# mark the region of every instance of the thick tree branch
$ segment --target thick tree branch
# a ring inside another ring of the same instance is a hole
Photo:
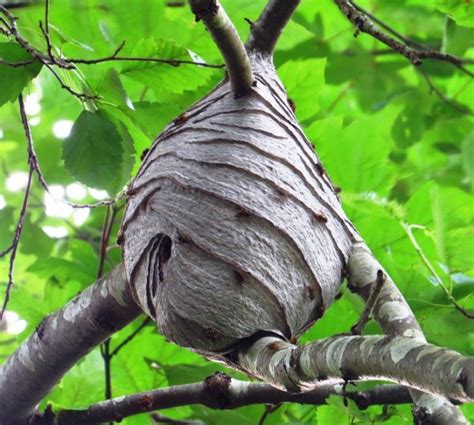
[[[267,55],[272,55],[278,40],[284,28],[290,19],[293,13],[299,4],[301,0],[270,0],[256,22],[252,23],[250,35],[247,44],[248,49],[257,51]]]
[[[65,410],[57,412],[54,419],[54,425],[90,425],[111,420],[118,420],[141,413],[162,409],[199,404],[214,409],[233,409],[254,404],[275,404],[286,402],[314,405],[325,404],[328,397],[335,394],[351,399],[362,409],[366,409],[369,405],[410,403],[411,399],[407,389],[402,386],[396,385],[380,386],[367,391],[360,392],[356,391],[346,392],[341,384],[331,385],[323,385],[309,392],[295,394],[280,390],[267,384],[247,382],[233,379],[221,373],[218,373],[209,377],[203,382],[181,385],[153,390],[105,401],[91,406],[84,410]],[[40,416],[38,425],[45,423]]]
[[[93,285],[79,294],[62,309],[44,319],[34,332],[0,368],[0,424],[25,425],[31,417],[36,405],[54,386],[71,367],[94,347],[136,318],[140,312],[132,298],[121,264]]]
[[[220,4],[218,0],[189,0],[190,7],[195,16],[197,21],[202,20],[222,54],[226,65],[233,92],[238,96],[242,95],[248,92],[253,84],[254,80],[251,65],[245,48],[236,29]]]
[[[293,391],[299,391],[325,381],[372,380],[385,380],[395,382],[462,402],[474,401],[474,358],[464,357],[458,353],[426,343],[420,339],[403,337],[381,336],[346,336],[342,335],[328,338],[300,346],[296,346],[276,337],[263,337],[246,347],[239,348],[238,357],[238,364],[246,371],[278,387]]]
[[[427,342],[413,312],[393,281],[387,274],[364,242],[359,242],[354,245],[348,266],[349,278],[349,287],[367,302],[373,293],[373,286],[377,284],[379,270],[383,273],[386,277],[373,309],[373,316],[386,335],[396,335],[415,338],[421,341]],[[414,414],[420,423],[427,423],[434,425],[468,424],[467,420],[458,408],[444,398],[411,389],[410,392],[414,401]]]

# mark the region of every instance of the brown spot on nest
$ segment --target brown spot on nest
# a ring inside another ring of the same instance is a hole
[[[306,287],[306,291],[310,300],[314,300],[316,291],[314,287],[309,285],[307,286]]]
[[[279,200],[285,202],[283,201],[287,201],[289,197],[289,193],[285,191],[286,190],[280,188],[276,188],[275,190]]]
[[[223,336],[223,334],[217,330],[212,328],[206,328],[205,331],[207,337],[213,341],[215,341],[219,339]]]
[[[316,168],[320,176],[323,176],[325,173],[325,171],[321,163],[317,163],[316,166]]]
[[[279,351],[283,349],[287,346],[285,342],[281,341],[275,341],[267,346],[267,347],[270,351],[275,352]]]
[[[189,117],[184,113],[180,115],[172,122],[176,125],[181,125],[188,121]]]
[[[241,206],[239,206],[236,216],[239,218],[248,217],[252,215],[252,213],[248,208]]]
[[[294,101],[290,98],[288,96],[287,100],[290,107],[293,113],[297,112],[296,111],[296,105]]]
[[[242,285],[244,283],[245,279],[245,278],[242,272],[238,271],[239,270],[234,270],[234,276],[237,283],[237,284]]]
[[[185,234],[178,232],[177,241],[180,243],[186,243],[190,241],[191,240],[189,236]]]
[[[147,154],[148,154],[149,150],[147,147],[146,149],[144,149],[140,157],[140,158],[142,162]]]
[[[124,237],[123,233],[119,233],[117,237],[117,238],[116,242],[118,246],[122,246],[124,243]]]
[[[326,223],[328,222],[328,218],[324,215],[321,213],[314,212],[313,215],[314,220],[321,223]]]

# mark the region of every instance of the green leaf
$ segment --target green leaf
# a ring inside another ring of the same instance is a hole
[[[342,410],[332,405],[327,405],[325,406],[321,406],[317,407],[317,423],[320,424],[343,425],[347,425],[347,417]]]
[[[452,54],[459,56],[463,56],[467,50],[471,48],[473,44],[472,40],[474,39],[474,28],[468,28],[461,26],[457,25],[453,20],[447,18],[445,29],[445,35],[443,39],[443,51]]]
[[[436,0],[435,4],[438,9],[447,14],[460,25],[463,25],[467,27],[474,27],[474,3],[470,0]]]
[[[395,176],[393,166],[389,163],[388,156],[392,147],[392,143],[389,131],[392,125],[396,110],[387,108],[378,113],[356,120],[342,130],[327,131],[321,135],[317,144],[320,157],[333,181],[345,191],[356,193],[368,191],[375,192],[381,195],[387,194],[394,182]],[[312,125],[319,126],[319,120]],[[311,125],[309,132],[314,131]]]
[[[73,177],[82,183],[95,188],[107,190],[111,195],[122,189],[130,176],[131,164],[125,169],[121,168],[125,161],[125,141],[119,130],[106,114],[100,111],[93,113],[84,110],[75,122],[70,135],[64,142],[62,155],[67,169]]]
[[[206,84],[213,72],[211,69],[190,65],[183,64],[178,66],[173,66],[172,64],[140,61],[126,63],[122,68],[121,74],[141,83],[147,87],[155,91],[158,95],[166,92],[177,93],[182,93],[186,90],[194,90],[200,86]],[[172,60],[193,60],[192,56],[187,49],[172,41],[152,38],[140,39],[132,50],[132,56],[143,58],[154,58]]]
[[[48,237],[37,223],[32,223],[27,215],[24,225],[24,229],[22,233],[22,237],[20,245],[20,251],[25,254],[30,254],[35,255],[38,257],[47,257],[50,253],[53,247],[54,243],[52,239]]]
[[[14,220],[13,216],[14,208],[10,207],[11,206],[7,206],[0,211],[0,251],[2,251],[8,247],[12,243],[13,233],[11,230]]]
[[[466,176],[470,183],[471,187],[471,191],[474,191],[474,131],[471,131],[465,138],[462,144],[462,154],[463,166]]]
[[[324,35],[324,27],[321,15],[320,13],[315,14],[311,23],[302,12],[297,10],[292,16],[292,20],[302,26],[307,30],[314,34],[318,39],[323,39]]]
[[[440,258],[445,265],[448,266],[451,272],[466,272],[474,270],[474,256],[465,254],[474,252],[474,241],[473,237],[474,229],[474,211],[472,207],[474,203],[474,198],[458,189],[452,188],[440,188],[435,186],[430,191],[431,204],[433,213],[436,247]]]
[[[425,127],[425,125],[422,114],[419,107],[416,103],[408,103],[398,115],[392,127],[392,137],[399,147],[406,148],[404,147],[410,146],[422,138]]]
[[[155,102],[153,103],[144,101],[141,102],[134,103],[135,111],[132,117],[135,122],[150,139],[151,140],[155,139],[168,123],[178,116],[182,111],[178,104],[164,104]]]
[[[163,369],[170,385],[177,385],[201,381],[213,374],[217,371],[223,370],[223,368],[216,364],[211,364],[204,365],[185,364],[177,365],[164,365]]]
[[[302,61],[288,61],[278,69],[278,73],[286,87],[289,96],[295,105],[296,109],[296,115],[300,120],[304,120],[314,115],[318,112],[319,108],[318,96],[325,82],[324,75],[326,63],[326,59],[309,59]]]
[[[119,73],[113,68],[109,68],[97,88],[98,93],[108,101],[119,107],[128,109],[132,109],[133,105],[125,90],[125,89],[120,79]]]
[[[36,61],[34,63],[24,66],[13,67],[6,65],[0,65],[0,106],[9,101],[14,102],[19,95],[32,79],[36,77],[40,71],[42,65]],[[7,43],[0,43],[0,59],[10,63],[17,63],[32,60],[32,56],[20,46],[12,41]]]
[[[26,270],[44,279],[50,279],[52,278],[56,281],[63,283],[69,280],[76,280],[85,283],[89,283],[93,281],[95,276],[85,269],[83,264],[61,258],[50,257],[45,259],[39,259]]]
[[[77,364],[69,371],[51,393],[47,396],[46,401],[59,409],[62,408],[77,408],[86,407],[90,404],[103,400],[104,385],[103,374],[103,360],[98,349],[96,349]]]

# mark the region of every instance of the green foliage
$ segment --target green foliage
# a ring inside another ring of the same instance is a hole
[[[474,108],[473,80],[453,66],[425,60],[423,68],[446,100],[431,91],[421,73],[400,56],[386,51],[384,46],[363,33],[354,40],[354,29],[331,2],[303,1],[280,41],[275,57],[276,67],[296,107],[296,113],[335,185],[342,187],[343,208],[406,296],[430,341],[472,356],[474,352],[474,325],[451,304],[449,294],[464,308],[474,309],[474,200],[474,147],[473,116],[461,111]],[[80,100],[62,88],[49,71],[36,62],[26,67],[0,66],[0,251],[7,248],[13,236],[24,192],[6,185],[18,173],[27,171],[26,143],[15,100],[23,91],[40,165],[48,184],[68,189],[64,199],[78,203],[93,203],[99,196],[88,188],[105,189],[111,197],[120,192],[139,167],[141,154],[167,124],[213,87],[224,76],[224,70],[192,65],[127,61],[110,61],[92,65],[78,65],[78,71],[58,71],[62,80],[74,90],[97,98]],[[104,208],[93,209],[87,214],[56,203],[45,208],[44,190],[35,181],[15,270],[16,282],[9,307],[28,323],[19,336],[0,331],[0,356],[6,357],[34,330],[44,316],[57,309],[94,280],[97,272]],[[167,7],[165,1],[147,0],[136,2],[90,0],[83,2],[66,0],[51,2],[50,31],[55,52],[70,57],[91,59],[110,56],[123,40],[127,41],[119,56],[221,63],[221,57],[201,24],[196,24],[186,7]],[[112,393],[118,396],[154,388],[200,380],[222,367],[168,343],[149,325],[112,359]],[[436,49],[473,59],[474,3],[458,0],[428,2],[421,0],[387,1],[359,2],[402,34]],[[285,405],[268,415],[265,424],[412,423],[409,406],[373,407],[363,412],[335,397],[324,407]],[[83,407],[104,398],[103,362],[98,348],[77,364],[42,403],[61,407]],[[364,304],[346,289],[324,317],[302,337],[302,342],[348,331],[357,319]],[[265,406],[253,406],[231,411],[217,411],[195,406],[172,409],[165,414],[177,419],[201,420],[204,424],[255,424],[261,419]],[[248,25],[243,18],[256,19],[265,2],[261,0],[222,1],[243,37],[248,34]],[[44,52],[45,44],[37,25],[44,12],[42,5],[18,10],[21,34]],[[0,33],[0,59],[10,62],[32,59],[28,53]],[[120,250],[114,244],[122,212],[115,217],[105,269],[120,261]],[[116,347],[140,325],[141,319],[111,337],[111,348]],[[59,120],[74,122],[71,134],[66,139],[52,130]],[[5,287],[8,259],[0,261],[0,291]],[[151,423],[145,414],[122,421],[128,425]],[[82,182],[83,198],[72,192],[70,184]],[[474,421],[474,406],[463,406],[464,412]],[[63,231],[60,237],[47,236],[50,228]],[[377,325],[370,323],[365,332],[378,333]]]
[[[37,76],[41,69],[41,64],[36,62],[26,66],[14,67],[0,64],[0,106],[7,102],[14,102],[31,80]],[[31,55],[17,44],[12,42],[0,43],[0,59],[8,63],[13,64],[31,60]]]
[[[76,180],[94,188],[109,190],[112,194],[116,192],[127,182],[131,168],[122,173],[116,171],[121,171],[121,166],[124,162],[126,153],[124,146],[129,140],[123,139],[117,128],[103,112],[99,111],[94,113],[84,110],[75,122],[70,135],[64,142],[63,149],[63,157],[66,168]],[[101,159],[105,157],[110,159],[105,162]]]
[[[461,0],[437,0],[436,5],[438,9],[452,17],[458,24],[467,26],[474,27],[474,5],[471,1]]]

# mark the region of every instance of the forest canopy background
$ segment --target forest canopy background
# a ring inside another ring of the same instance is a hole
[[[450,63],[426,59],[420,69],[366,34],[353,38],[354,28],[333,3],[304,0],[286,29],[275,54],[275,64],[295,106],[297,116],[335,184],[342,189],[341,196],[346,212],[410,303],[430,343],[451,348],[465,355],[474,355],[474,324],[454,306],[473,309],[474,270],[473,207],[474,172],[473,79]],[[77,204],[92,203],[118,195],[139,167],[141,155],[167,123],[215,86],[225,74],[222,68],[185,64],[111,60],[91,65],[78,63],[78,71],[57,70],[62,86],[46,66],[33,65],[19,69],[0,65],[0,252],[12,243],[28,176],[27,145],[18,108],[17,96],[22,92],[40,166],[51,192],[48,196],[35,177],[14,270],[15,282],[0,336],[0,355],[3,361],[36,328],[46,314],[52,313],[96,279],[102,227],[107,208],[79,209],[54,200],[60,197]],[[196,25],[187,7],[180,2],[148,1],[57,0],[50,3],[49,32],[55,51],[71,58],[109,58],[125,40],[119,55],[221,64],[221,56],[201,25]],[[400,33],[431,48],[474,60],[474,6],[470,2],[405,0],[358,2]],[[220,367],[165,341],[150,325],[143,328],[111,361],[113,396],[202,379]],[[327,407],[285,405],[267,417],[265,424],[305,422],[346,423],[351,416],[364,423],[385,419],[394,424],[411,417],[408,406],[395,407],[382,418],[380,406],[361,412],[335,398]],[[44,402],[60,407],[86,406],[104,398],[104,365],[99,347],[73,368]],[[305,336],[305,341],[345,332],[354,324],[363,308],[362,301],[345,289],[342,296]],[[166,412],[171,417],[201,419],[206,423],[255,424],[260,419],[265,407],[254,406],[232,411],[214,411],[200,407],[185,407]],[[44,3],[14,10],[20,32],[35,46],[48,49],[37,21],[44,20]],[[266,2],[260,0],[222,1],[244,39],[249,32],[249,20],[256,18]],[[120,261],[120,251],[115,241],[122,211],[118,207],[104,267],[108,270]],[[28,60],[28,54],[0,35],[0,58],[11,61]],[[118,345],[144,322],[140,320],[112,337],[111,347]],[[9,261],[5,256],[0,263],[0,278],[2,298],[8,278]],[[142,415],[123,421],[128,424],[149,424],[149,417]],[[462,406],[463,412],[474,421],[474,407]],[[365,333],[379,333],[376,324],[370,323]]]

